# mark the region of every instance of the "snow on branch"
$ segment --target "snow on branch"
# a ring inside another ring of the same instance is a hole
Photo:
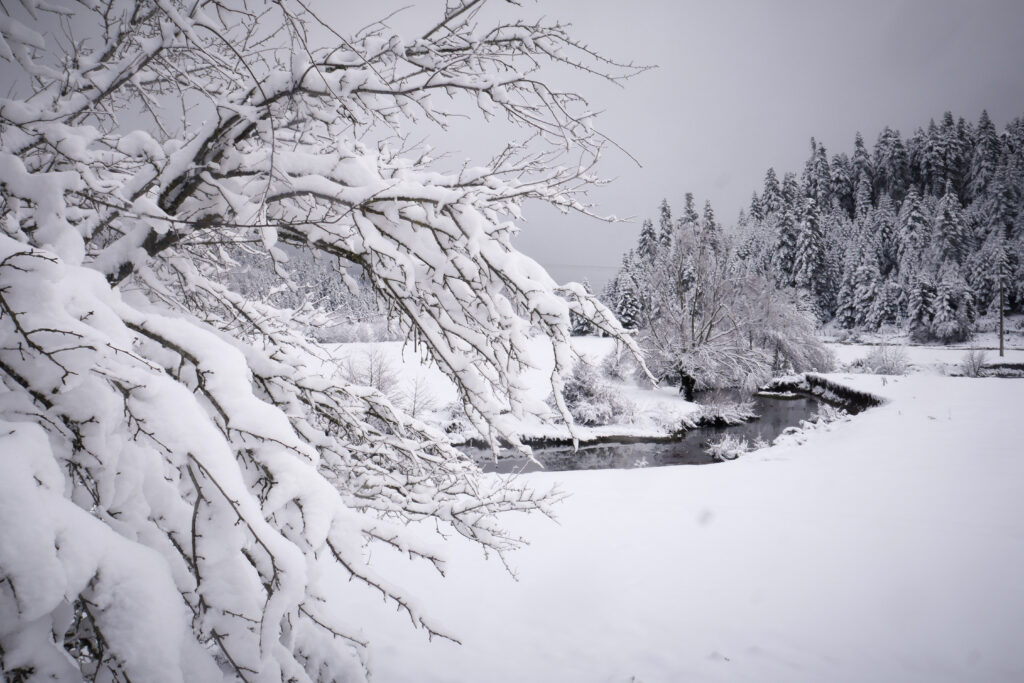
[[[378,391],[346,384],[329,351],[303,336],[314,319],[247,298],[231,287],[232,244],[266,256],[285,274],[288,244],[329,255],[363,276],[403,333],[453,378],[470,418],[495,446],[501,438],[518,445],[511,419],[547,409],[530,401],[520,378],[533,363],[525,341],[538,331],[551,340],[556,396],[571,371],[570,311],[640,352],[606,307],[579,285],[560,286],[510,243],[524,201],[541,200],[566,211],[591,211],[583,198],[606,140],[591,124],[592,110],[580,95],[551,88],[542,67],[560,65],[620,82],[644,68],[609,60],[571,36],[565,24],[510,20],[482,26],[479,0],[449,3],[440,22],[414,38],[396,36],[383,20],[348,36],[337,31],[335,19],[299,1],[92,0],[64,8],[24,0],[0,6],[0,52],[14,83],[0,103],[0,451],[0,665],[9,676],[133,680],[346,681],[366,669],[367,636],[335,601],[361,585],[379,592],[431,636],[458,639],[432,620],[413,594],[367,562],[370,547],[387,548],[445,571],[445,551],[419,527],[455,532],[505,560],[524,541],[503,529],[498,518],[513,511],[552,514],[561,492],[532,490],[517,479],[486,478],[434,428],[404,413]],[[503,116],[524,133],[485,165],[446,168],[427,147],[407,144],[411,128],[426,124],[442,134],[451,116]]]

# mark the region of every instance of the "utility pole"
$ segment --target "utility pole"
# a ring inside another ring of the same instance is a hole
[[[999,271],[999,356],[1004,358],[1004,303],[1003,264],[1001,261]]]

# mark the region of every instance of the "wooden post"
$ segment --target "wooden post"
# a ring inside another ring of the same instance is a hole
[[[1004,295],[1003,272],[1003,264],[1000,262],[999,277],[999,356],[1004,358]]]

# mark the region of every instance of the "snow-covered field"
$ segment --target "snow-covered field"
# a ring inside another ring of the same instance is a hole
[[[498,561],[485,561],[477,548],[453,541],[447,579],[397,556],[377,553],[372,560],[427,598],[422,606],[462,640],[462,645],[428,639],[402,616],[382,614],[378,603],[352,606],[366,621],[376,681],[758,681],[1024,681],[1024,446],[1019,422],[1024,401],[1024,380],[955,378],[922,371],[902,378],[836,373],[830,378],[885,398],[885,405],[807,434],[803,445],[778,445],[721,465],[526,474],[539,489],[558,483],[572,495],[559,506],[558,524],[537,516],[510,520],[532,543],[513,557],[520,581],[509,578]],[[925,368],[931,351],[911,348],[912,362]]]

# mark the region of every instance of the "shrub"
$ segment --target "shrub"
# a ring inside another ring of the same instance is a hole
[[[987,360],[987,354],[984,350],[978,349],[970,349],[964,355],[961,360],[960,365],[964,375],[973,378],[980,377],[985,364]]]
[[[634,356],[617,347],[615,350],[607,355],[601,360],[600,369],[602,374],[618,381],[631,381],[643,374]]]
[[[634,406],[620,396],[616,389],[606,382],[594,366],[582,360],[575,366],[572,374],[565,384],[563,394],[566,406],[576,423],[587,426],[607,424],[614,421],[632,421]]]
[[[863,372],[882,375],[906,375],[911,365],[905,346],[892,346],[883,344],[873,348],[861,362]]]
[[[709,442],[705,450],[709,454],[717,461],[733,460],[741,455],[750,451],[751,449],[749,442],[745,439],[736,437],[729,435],[724,435],[717,441]]]
[[[393,401],[401,397],[398,390],[399,372],[394,363],[385,352],[378,348],[361,351],[358,355],[354,353],[346,357],[339,366],[342,378],[346,383],[373,388]]]
[[[732,402],[726,401],[722,402],[714,401],[702,405],[699,411],[693,415],[694,422],[699,425],[720,427],[737,425],[748,422],[758,417],[752,401]]]

